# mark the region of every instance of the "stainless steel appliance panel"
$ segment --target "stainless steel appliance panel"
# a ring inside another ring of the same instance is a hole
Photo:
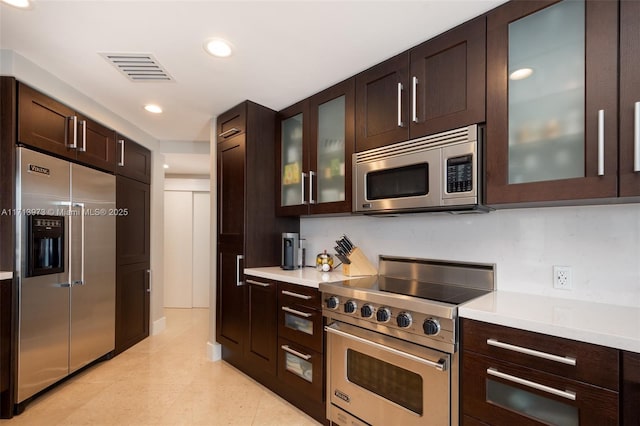
[[[27,267],[26,249],[27,245],[27,214],[45,214],[63,217],[67,226],[67,218],[64,212],[68,207],[70,192],[69,163],[27,149],[19,148],[17,155],[17,189],[16,206],[17,240],[21,249],[16,252],[17,260],[16,264],[19,290],[18,382],[17,401],[21,402],[44,388],[54,383],[68,374],[69,316],[69,300],[70,294],[67,244],[65,244],[65,270],[61,273],[44,275],[25,278]],[[68,238],[68,225],[65,229],[65,242]]]
[[[115,178],[116,177],[24,148],[17,148],[17,203],[16,216],[18,239],[16,267],[19,285],[18,363],[17,404],[22,402],[76,370],[112,351],[115,345],[115,198]],[[28,276],[28,218],[34,215],[44,215],[48,218],[62,218],[64,225],[64,271]]]
[[[436,425],[450,425],[451,400],[450,377],[451,355],[346,324],[337,322],[327,327],[327,417],[340,425],[344,414],[342,410],[369,424]]]
[[[353,154],[353,194],[352,211],[367,214],[379,214],[426,211],[477,212],[485,212],[490,209],[483,205],[481,159],[483,126],[472,125],[461,128],[368,150]]]
[[[70,216],[72,233],[72,276],[70,322],[69,370],[72,372],[115,349],[115,221],[117,213],[115,203],[115,176],[72,163],[71,168],[72,187],[71,191],[72,207],[75,213]]]

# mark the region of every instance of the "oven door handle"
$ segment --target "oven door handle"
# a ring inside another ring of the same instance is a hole
[[[335,323],[329,326],[325,326],[325,331],[331,334],[334,334],[375,348],[380,349],[405,358],[434,368],[440,371],[445,371],[447,367],[446,365],[446,361],[442,359],[436,362],[419,357],[394,348],[371,341],[337,329]]]

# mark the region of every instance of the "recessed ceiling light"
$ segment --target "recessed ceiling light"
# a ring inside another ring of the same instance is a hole
[[[162,113],[162,109],[160,106],[153,104],[148,104],[144,106],[144,109],[149,112],[156,114]]]
[[[31,5],[30,0],[2,0],[3,3],[19,8],[29,8]]]
[[[214,56],[219,57],[229,57],[232,53],[232,47],[230,43],[225,40],[217,38],[206,40],[204,47],[207,52]]]
[[[520,80],[525,79],[529,77],[533,74],[533,70],[530,68],[522,68],[514,71],[510,74],[509,78],[512,80]]]
[[[169,169],[170,166],[167,164],[165,164],[163,165],[164,169]]]

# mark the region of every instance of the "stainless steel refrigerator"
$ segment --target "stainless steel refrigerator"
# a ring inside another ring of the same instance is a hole
[[[19,279],[19,296],[17,400],[18,404],[68,375],[97,359],[112,352],[115,345],[115,176],[23,148],[17,148],[16,224],[18,245],[16,265]]]

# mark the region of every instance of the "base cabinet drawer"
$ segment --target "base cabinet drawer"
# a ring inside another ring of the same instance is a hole
[[[471,351],[485,355],[492,358],[506,360],[510,362],[534,368],[538,370],[617,391],[619,387],[619,355],[616,349],[591,344],[483,322],[467,319],[463,319],[462,339],[465,351]]]
[[[280,338],[278,342],[278,378],[286,384],[291,389],[315,400],[322,401],[323,395],[323,357],[322,353],[314,351],[286,339]]]
[[[501,361],[471,352],[464,352],[462,364],[462,405],[465,414],[492,425],[542,425],[547,424],[573,426],[614,426],[618,424],[618,392],[550,374],[523,366]]]

